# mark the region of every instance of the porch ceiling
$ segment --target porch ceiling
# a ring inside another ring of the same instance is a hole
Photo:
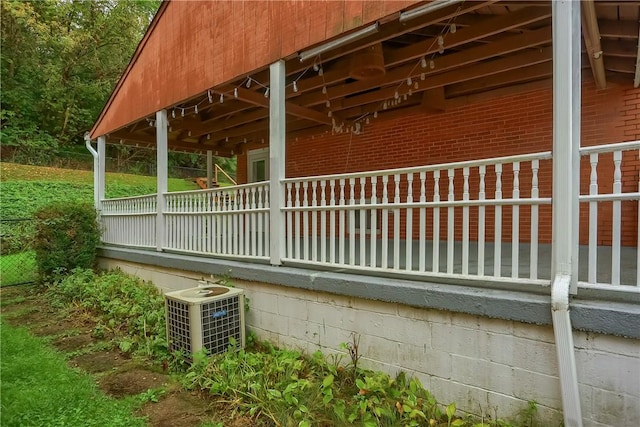
[[[287,82],[287,123],[288,139],[330,132],[366,131],[367,124],[420,111],[441,111],[471,100],[548,84],[552,73],[551,22],[551,3],[547,1],[528,1],[493,0],[461,2],[401,23],[397,13],[379,22],[378,32],[301,62],[298,55],[286,58]],[[245,143],[268,141],[269,99],[264,95],[269,84],[268,63],[264,68],[197,95],[179,104],[169,106],[169,149],[176,151],[200,152],[211,150],[221,156],[231,156],[242,151]],[[640,1],[583,1],[583,64],[585,76],[593,74],[600,88],[614,81],[633,82],[638,60]],[[155,143],[154,117],[149,117],[109,134],[107,142],[154,147]]]

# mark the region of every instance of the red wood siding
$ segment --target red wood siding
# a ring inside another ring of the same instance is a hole
[[[195,95],[217,85],[265,67],[279,59],[287,57],[303,49],[398,11],[417,1],[381,1],[347,0],[321,1],[317,0],[283,1],[194,1],[172,0],[165,5],[143,48],[126,73],[94,127],[92,137],[107,133]]]

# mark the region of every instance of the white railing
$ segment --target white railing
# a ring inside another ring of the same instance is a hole
[[[103,243],[142,247],[156,247],[156,226],[157,198],[155,194],[141,196],[101,200],[101,223],[103,230]]]
[[[551,162],[551,152],[383,171],[285,179],[286,245],[286,261],[369,270],[393,271],[428,276],[485,277],[542,283],[538,276],[539,256],[539,229],[541,208],[545,207],[546,223],[550,222]],[[550,240],[550,226],[543,239]],[[546,264],[550,265],[550,254],[547,250]]]
[[[581,155],[584,161],[589,161],[589,176],[582,176],[580,201],[587,214],[587,226],[581,226],[581,237],[584,242],[588,236],[588,270],[587,277],[581,277],[581,285],[603,283],[615,285],[631,285],[640,286],[640,218],[639,214],[640,196],[640,140],[622,143],[581,148]],[[633,217],[637,223],[634,228]]]
[[[205,190],[165,193],[165,236],[163,249],[183,252],[256,259],[269,259],[269,181],[251,184]]]
[[[389,272],[438,278],[477,279],[486,281],[547,283],[551,273],[551,152],[381,171],[284,179],[286,231],[281,238],[287,248],[283,262],[374,272]],[[631,285],[640,291],[640,219],[638,213],[640,205],[640,141],[582,148],[579,279],[580,286]],[[163,250],[217,256],[269,260],[269,181],[253,184],[197,191],[165,193]],[[104,243],[141,247],[156,248],[157,196],[145,196],[103,200],[101,216]],[[629,289],[629,286],[607,286],[614,289]]]

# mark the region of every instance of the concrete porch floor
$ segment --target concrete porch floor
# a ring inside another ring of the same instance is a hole
[[[404,240],[399,241],[399,265],[394,265],[394,240],[388,240],[387,270],[395,270],[418,272],[420,259],[419,241],[413,241],[411,245],[411,268],[407,270],[407,246]],[[636,247],[622,247],[620,257],[620,284],[635,286],[637,278],[637,259],[638,255]],[[597,262],[596,271],[597,283],[611,284],[612,251],[610,246],[598,246],[597,251]],[[552,246],[548,244],[538,244],[537,279],[551,280],[551,262]],[[530,255],[531,247],[528,243],[519,244],[518,278],[526,279],[530,277]],[[512,244],[502,242],[501,251],[500,277],[512,278]],[[344,264],[339,263],[340,256],[336,238],[335,260],[341,267],[352,265],[361,268],[360,261],[360,241],[356,238],[354,262],[350,260],[349,238],[345,240]],[[484,276],[494,276],[494,266],[495,244],[485,243]],[[579,281],[588,282],[588,246],[579,246]],[[477,242],[469,242],[469,275],[477,276],[479,263]],[[454,244],[453,270],[454,274],[462,274],[462,243],[457,240]],[[447,273],[447,241],[441,241],[439,245],[439,273]],[[425,247],[425,271],[432,272],[433,241],[427,241]],[[382,240],[376,240],[376,269],[382,268]],[[371,242],[369,237],[365,245],[365,267],[371,267]],[[300,255],[295,257],[295,261],[301,261],[304,251],[303,241],[293,242],[294,252],[296,247],[300,248]],[[326,262],[329,263],[330,257],[329,240],[326,239]],[[317,241],[318,259],[320,259],[322,244],[318,237]],[[309,257],[312,257],[312,242],[309,238]]]

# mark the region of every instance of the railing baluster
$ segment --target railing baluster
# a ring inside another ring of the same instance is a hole
[[[589,237],[588,260],[588,283],[596,283],[597,279],[597,245],[598,223],[598,202],[593,200],[589,202]],[[590,180],[589,195],[598,195],[598,182],[597,167],[599,159],[598,153],[592,153],[590,156],[590,164],[591,168],[590,173]]]
[[[394,208],[393,211],[394,244],[393,265],[393,269],[400,269],[400,208]],[[399,206],[400,202],[400,191],[399,187],[400,181],[400,174],[394,174],[394,181],[395,185],[394,190],[394,206]]]
[[[377,209],[373,208],[370,212],[371,220],[371,232],[370,239],[371,245],[371,249],[370,268],[377,268],[377,235],[378,231],[377,216]],[[377,204],[377,177],[372,175],[371,180],[371,204]]]
[[[224,215],[222,215],[223,208],[224,204],[223,200],[223,193],[218,191],[217,196],[217,208],[218,214],[216,219],[217,219],[217,253],[222,254],[224,253],[223,245],[225,228],[224,227]]]
[[[612,210],[612,285],[620,285],[620,262],[621,240],[621,200],[614,200]],[[613,194],[621,194],[622,192],[621,172],[622,152],[616,150],[613,154],[614,167],[613,188]]]
[[[287,248],[286,252],[289,259],[293,258],[293,215],[292,211],[287,211],[286,215],[287,231]],[[292,192],[293,183],[287,183],[286,186],[287,191],[286,202],[286,207],[292,207],[293,205],[291,192]]]
[[[420,206],[419,213],[419,271],[424,272],[426,268],[426,209]],[[420,203],[426,203],[426,174],[424,171],[420,173]]]
[[[531,216],[530,261],[530,279],[538,279],[538,235],[539,213],[539,209],[538,204],[535,203],[531,205]],[[532,180],[531,199],[538,199],[539,195],[538,180],[539,160],[534,160],[531,162],[532,174]]]
[[[344,208],[345,204],[345,180],[340,178],[339,185],[340,186],[339,205],[342,207],[339,211],[339,229],[338,233],[339,249],[339,264],[345,264],[345,241],[346,237],[345,222],[345,212]]]
[[[255,213],[251,213],[250,222],[251,248],[251,255],[256,256],[258,252],[257,247],[257,224],[260,220],[260,216]],[[257,209],[257,196],[256,191],[260,191],[259,189],[257,190],[254,186],[250,190],[250,205],[252,209]],[[287,217],[291,214],[287,213]],[[289,186],[289,184],[286,185]]]
[[[300,211],[295,211],[295,220],[294,218],[295,232],[294,239],[295,253],[294,257],[299,260],[302,259],[301,252],[301,215]],[[300,207],[300,182],[296,182],[294,187],[295,195],[295,207]]]
[[[440,235],[440,208],[436,205],[433,210],[433,239],[432,268],[432,272],[439,272],[439,257]],[[434,184],[434,190],[433,201],[436,203],[440,202],[439,188],[440,170],[436,170],[433,172]]]
[[[389,237],[388,230],[388,191],[387,187],[388,181],[388,175],[382,175],[382,188],[383,192],[382,199],[382,203],[384,206],[382,212],[382,232],[381,237],[382,241],[381,258],[381,268],[386,269],[388,265],[388,241]]]
[[[501,277],[501,255],[502,233],[502,209],[501,205],[496,205],[495,208],[494,242],[494,277]],[[502,200],[502,184],[501,180],[502,170],[502,164],[496,164],[494,166],[496,177],[496,181],[495,200]]]
[[[259,214],[258,219],[258,243],[257,241],[258,249],[258,256],[263,256],[268,255],[269,241],[264,238],[267,236],[267,231],[265,231],[269,229],[269,224],[264,223],[264,222]],[[264,188],[257,188],[257,194],[258,200],[257,204],[260,209],[266,207],[267,199],[268,195],[268,191]]]
[[[356,265],[355,252],[355,216],[356,212],[353,208],[349,210],[349,217],[348,221],[349,225],[349,265]],[[349,206],[355,206],[355,178],[349,178]]]
[[[264,256],[269,257],[270,255],[270,228],[269,217],[270,201],[269,184],[263,184],[261,188],[257,189],[262,193],[262,206],[266,211],[258,215],[260,222],[264,227],[264,251],[263,249]]]
[[[519,205],[515,203],[512,207],[512,278],[519,278],[519,246],[520,242],[519,235]],[[513,176],[513,187],[512,196],[514,200],[518,200],[520,196],[519,179],[520,165],[519,161],[512,164]]]
[[[252,213],[248,213],[243,213],[241,217],[241,224],[240,226],[244,237],[243,248],[242,254],[246,256],[251,256],[251,238],[250,225],[251,217]],[[242,195],[243,199],[243,205],[242,205],[245,210],[251,210],[250,199],[249,197],[250,193],[250,188],[245,188]]]
[[[408,207],[406,213],[405,239],[406,243],[405,256],[405,270],[410,271],[413,269],[412,259],[413,253],[412,249],[413,241],[413,208]],[[407,176],[407,187],[408,185],[406,202],[409,204],[413,203],[413,190],[412,186],[413,180],[413,173],[408,173]]]
[[[244,219],[247,215],[244,213],[239,213],[238,216],[239,245],[238,254],[241,255],[246,255],[245,247],[249,245],[245,245],[245,230]],[[245,205],[246,189],[240,188],[237,192],[239,200],[238,203],[238,208],[240,211],[244,211]]]
[[[321,210],[321,230],[320,234],[321,242],[321,262],[325,263],[327,258],[327,228],[326,224],[327,210]],[[326,180],[320,181],[321,193],[320,205],[322,207],[326,206]]]
[[[329,245],[330,255],[329,259],[331,264],[335,264],[336,258],[336,246],[335,242],[336,236],[336,216],[334,210],[329,210],[330,218],[330,222],[329,229],[330,227]],[[331,179],[330,182],[330,206],[335,206],[335,180]]]
[[[307,211],[302,212],[303,218],[303,260],[309,260],[309,212]],[[308,208],[308,181],[304,181],[302,186],[303,196],[303,206]]]
[[[469,271],[469,206],[464,205],[463,208],[462,239],[462,275],[468,275]],[[468,202],[469,200],[469,180],[470,170],[468,166],[463,169],[463,201]]]
[[[365,196],[366,178],[361,176],[360,181],[360,208],[358,213],[359,217],[359,231],[360,253],[359,251],[360,258],[359,263],[362,267],[366,266],[366,212],[365,208],[366,202]]]
[[[453,274],[454,256],[454,242],[455,236],[454,232],[455,208],[451,205],[448,209],[448,213],[447,218],[448,222],[447,231],[448,231],[447,238],[447,274]],[[448,201],[455,201],[454,188],[454,183],[455,169],[448,169]]]
[[[315,179],[312,183],[312,205],[313,209],[312,213],[312,261],[318,261],[318,216],[317,205],[317,182]]]

